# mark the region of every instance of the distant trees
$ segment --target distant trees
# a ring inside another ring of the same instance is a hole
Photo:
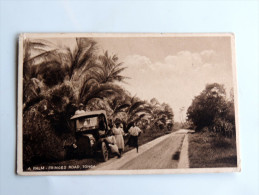
[[[191,105],[187,111],[187,117],[189,122],[196,126],[196,130],[199,131],[206,127],[210,129],[211,131],[220,132],[226,135],[230,132],[233,133],[235,129],[234,128],[235,121],[234,112],[234,102],[233,97],[231,100],[227,100],[226,96],[226,92],[223,85],[216,83],[206,85],[205,89],[202,91],[200,95],[196,96],[193,100]]]
[[[157,100],[153,98],[150,102],[152,108],[151,123],[151,127],[156,129],[165,130],[171,130],[173,126],[174,123],[174,119],[173,121],[174,114],[172,109],[168,104],[164,103],[160,104]]]

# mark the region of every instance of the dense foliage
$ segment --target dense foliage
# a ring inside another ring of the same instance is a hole
[[[97,110],[102,109],[106,111],[110,122],[118,118],[122,120],[126,131],[129,123],[135,121],[144,130],[152,129],[149,133],[153,131],[165,131],[173,126],[173,112],[168,104],[161,104],[157,101],[148,102],[132,95],[118,84],[128,78],[120,74],[126,69],[116,55],[109,56],[108,50],[101,55],[97,52],[98,50],[97,43],[93,40],[88,38],[76,38],[74,47],[69,48],[64,46],[57,45],[49,41],[43,40],[33,40],[25,39],[24,43],[23,72],[23,130],[24,134],[23,138],[24,146],[23,150],[24,166],[27,167],[34,163],[45,161],[62,160],[65,156],[64,146],[74,142],[74,132],[71,131],[69,120],[76,110],[80,102],[86,106],[86,110]]]
[[[235,126],[234,103],[233,94],[229,101],[226,97],[226,92],[223,85],[216,83],[208,84],[204,90],[202,91],[200,95],[196,96],[193,100],[191,105],[188,109],[187,113],[188,121],[192,123],[195,127],[198,132],[203,129],[207,129],[218,133],[222,133],[223,135],[231,137],[235,132]]]

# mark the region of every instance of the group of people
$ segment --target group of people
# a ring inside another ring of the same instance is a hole
[[[142,132],[139,127],[137,127],[133,121],[130,125],[130,127],[128,133],[130,136],[126,144],[125,144],[124,140],[124,136],[128,135],[124,132],[122,123],[121,122],[117,120],[117,122],[115,119],[115,124],[108,133],[106,140],[107,141],[112,153],[113,153],[117,154],[119,158],[122,156],[122,152],[124,151],[125,145],[127,145],[131,147],[135,147],[138,153],[138,138]]]

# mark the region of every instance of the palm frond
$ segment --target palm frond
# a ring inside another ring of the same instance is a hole
[[[93,55],[93,54],[96,49],[96,45],[97,43],[91,39],[87,38],[78,38],[76,39],[78,47],[78,52],[75,60],[76,64],[77,67],[75,68],[80,68],[82,66],[86,63],[86,61],[90,60],[90,59]]]
[[[118,59],[118,56],[117,55],[113,55],[112,58],[112,59],[115,63]]]
[[[115,77],[116,76],[126,69],[128,68],[126,67],[122,67],[122,68],[115,70],[112,71],[110,75],[112,76],[110,77]]]
[[[119,74],[127,68],[125,67],[121,67],[123,63],[117,63],[118,58],[116,55],[110,56],[109,55],[108,51],[105,51],[103,55],[99,56],[98,61],[99,59],[99,65],[95,67],[97,67],[97,71],[99,72],[100,82],[103,83],[111,82],[116,81],[121,81],[125,79],[127,79],[128,78],[121,75]]]
[[[128,119],[128,123],[133,122],[138,122],[139,121],[146,116],[146,114],[142,114],[140,115],[136,115],[132,116]]]
[[[95,78],[88,75],[84,78],[84,80],[82,86],[80,87],[79,96],[80,99],[84,97],[85,95],[86,94],[90,91],[91,87],[95,86],[93,85],[98,83],[95,79]]]
[[[136,109],[145,104],[144,103],[143,101],[138,101],[134,103],[130,106],[130,107],[128,111],[128,114],[130,114]]]
[[[51,61],[53,61],[53,58],[58,61],[59,61],[59,56],[57,52],[59,50],[55,49],[53,50],[47,51],[35,56],[31,58],[26,61],[24,61],[24,64],[31,66],[33,65],[37,65],[44,62],[45,63],[50,60]]]
[[[120,94],[122,91],[122,89],[118,86],[110,84],[101,84],[91,88],[91,89],[88,93],[83,96],[83,102],[85,103],[91,99],[94,98],[103,98],[109,96],[113,94]]]
[[[106,79],[105,75],[99,72],[98,70],[94,71],[90,70],[90,74],[100,83],[105,83],[105,79]]]
[[[92,78],[94,78],[94,72],[97,72],[93,70],[96,70],[96,65],[93,61],[92,63],[92,60],[89,60],[85,65],[79,68],[74,70],[72,76],[71,75],[70,80],[77,80],[82,77],[86,75],[89,76],[87,75],[91,75]]]
[[[140,113],[144,113],[151,114],[152,113],[149,109],[143,108],[141,108],[141,107],[133,111],[130,115],[134,116],[140,114]]]
[[[123,112],[123,110],[129,107],[130,107],[130,105],[126,103],[121,105],[119,105],[118,108],[117,106],[115,110],[114,108],[114,114],[116,114],[120,112]]]

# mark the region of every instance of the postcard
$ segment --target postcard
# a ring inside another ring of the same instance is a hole
[[[226,172],[238,172],[242,169],[240,165],[238,109],[237,86],[234,35],[229,33],[182,34],[128,33],[25,33],[20,35],[19,42],[18,82],[17,111],[17,174],[22,175],[96,175],[119,174],[160,174]]]

